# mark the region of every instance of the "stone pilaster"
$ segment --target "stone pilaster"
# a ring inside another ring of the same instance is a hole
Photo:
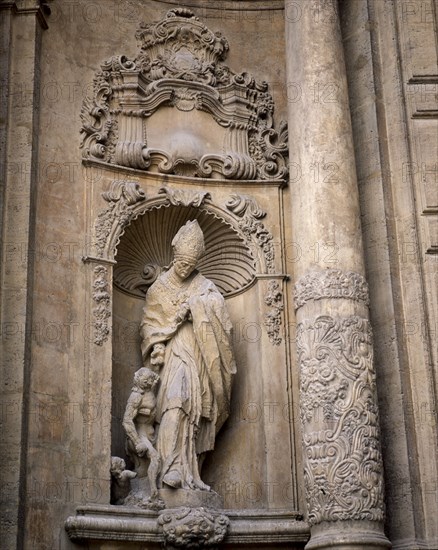
[[[26,492],[25,475],[27,460],[27,431],[29,419],[30,336],[32,332],[32,286],[34,255],[34,219],[37,176],[37,154],[39,97],[39,54],[41,31],[47,27],[42,8],[43,3],[38,0],[23,0],[9,1],[1,0],[0,5],[0,66],[2,77],[2,93],[0,99],[0,203],[2,207],[0,214],[0,233],[1,237],[0,256],[0,309],[1,333],[0,362],[2,369],[1,401],[2,405],[2,443],[0,448],[2,508],[1,523],[4,528],[1,541],[5,548],[21,547],[23,534],[24,496]]]
[[[302,427],[305,489],[311,537],[306,550],[337,548],[356,550],[367,548],[387,548],[391,546],[383,533],[384,508],[383,495],[383,469],[380,447],[371,326],[368,319],[368,290],[365,278],[357,185],[346,78],[336,0],[293,0],[285,4],[291,174],[290,178],[294,243],[299,246],[300,254],[293,266],[295,283],[295,303],[297,319],[297,350],[300,373],[300,410]]]

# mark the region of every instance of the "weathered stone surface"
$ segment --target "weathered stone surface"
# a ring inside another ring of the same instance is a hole
[[[142,368],[140,326],[145,293],[170,265],[172,236],[189,220],[198,220],[209,252],[198,262],[201,273],[215,284],[224,297],[233,328],[233,347],[238,367],[227,419],[202,467],[201,478],[223,499],[224,513],[230,521],[222,548],[304,548],[312,530],[308,549],[387,547],[381,524],[381,473],[378,427],[380,423],[387,513],[384,530],[396,550],[437,548],[437,384],[436,201],[437,102],[436,10],[433,0],[330,0],[118,1],[0,0],[0,60],[2,97],[0,103],[0,275],[2,390],[2,542],[9,548],[73,550],[79,541],[97,550],[158,549],[165,540],[157,520],[162,498],[152,503],[140,495],[151,492],[149,477],[132,477],[134,464],[126,452],[123,420],[135,372]],[[140,507],[109,505],[126,493],[127,478]],[[333,380],[324,379],[323,366],[333,365]],[[113,496],[111,492],[111,456],[126,461],[113,465]],[[380,416],[375,415],[374,369]],[[303,520],[307,500],[312,505],[308,523]],[[369,328],[373,328],[374,368]],[[320,378],[307,384],[309,371]],[[332,462],[319,459],[335,451]],[[194,500],[196,506],[209,508],[211,504]]]

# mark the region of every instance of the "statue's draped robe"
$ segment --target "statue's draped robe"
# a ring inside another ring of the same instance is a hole
[[[236,371],[231,344],[231,324],[222,295],[213,283],[197,272],[178,284],[166,272],[153,284],[147,293],[141,329],[143,360],[147,359],[155,344],[162,343],[166,345],[164,365],[160,373],[161,381],[157,398],[157,421],[159,425],[156,446],[162,460],[161,479],[169,472],[177,471],[182,481],[182,486],[187,488],[200,481],[197,455],[213,449],[216,435],[228,416],[232,376]],[[178,321],[178,315],[184,302],[189,305],[191,320]]]

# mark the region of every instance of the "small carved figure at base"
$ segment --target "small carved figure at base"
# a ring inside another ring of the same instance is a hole
[[[137,474],[134,472],[126,469],[125,461],[121,458],[117,457],[111,457],[111,465],[110,469],[111,477],[111,504],[122,505],[130,491],[130,485],[131,479],[135,478]]]
[[[142,498],[157,497],[157,479],[160,469],[160,457],[153,445],[155,438],[155,431],[154,427],[156,403],[155,388],[160,377],[149,368],[143,367],[135,373],[133,387],[124,413],[123,424],[127,437],[127,452],[134,463],[134,468],[140,481],[147,477],[149,484],[149,494],[144,493]]]

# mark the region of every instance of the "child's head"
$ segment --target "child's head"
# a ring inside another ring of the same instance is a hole
[[[113,456],[112,458],[111,456],[111,461],[110,472],[113,474],[120,473],[125,470],[126,466],[125,462],[122,458]]]
[[[134,385],[143,390],[153,389],[159,380],[159,376],[154,372],[150,369],[146,367],[142,367],[134,373]]]

